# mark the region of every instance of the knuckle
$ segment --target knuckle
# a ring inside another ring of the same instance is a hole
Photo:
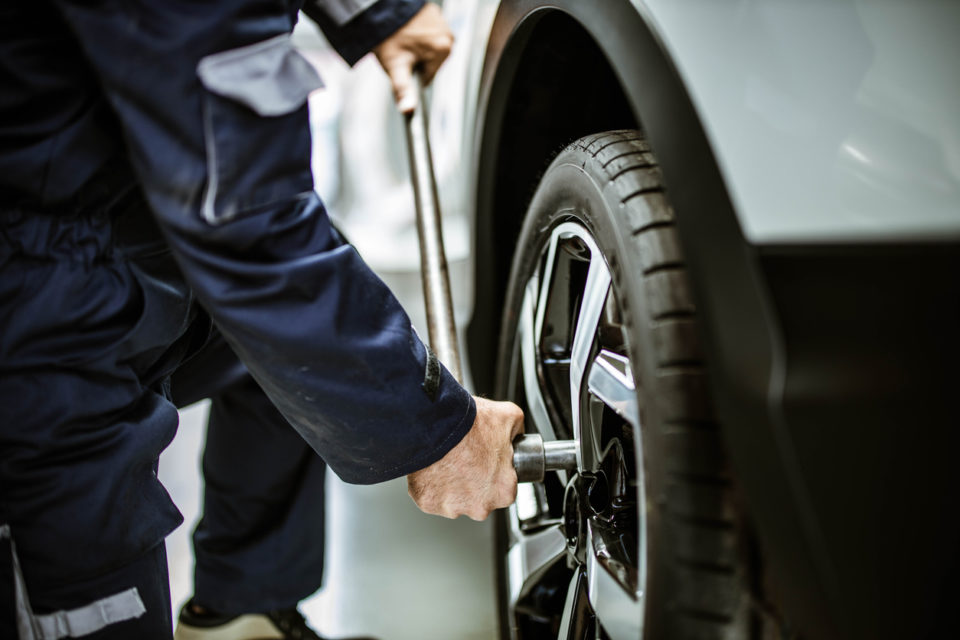
[[[441,34],[433,39],[431,45],[434,50],[441,53],[449,52],[452,47],[453,41],[452,37],[445,34]]]
[[[474,509],[470,511],[467,515],[470,519],[478,522],[483,521],[487,518],[490,512],[487,508],[480,509]]]
[[[408,494],[415,503],[419,505],[422,493],[422,489],[417,484],[410,482],[412,483],[408,483]]]
[[[420,510],[426,513],[437,515],[440,511],[442,506],[439,501],[432,496],[421,492],[420,494],[413,498],[416,504]]]
[[[517,492],[518,488],[515,471],[511,468],[509,472],[502,475],[497,487],[496,494],[497,502],[496,507],[499,508],[508,506],[516,500]]]

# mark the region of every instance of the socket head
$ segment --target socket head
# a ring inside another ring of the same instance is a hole
[[[542,482],[546,472],[543,438],[538,434],[522,434],[513,440],[513,462],[519,482]]]

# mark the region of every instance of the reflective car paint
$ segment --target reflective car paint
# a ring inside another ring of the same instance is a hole
[[[960,48],[955,32],[960,22],[960,4],[943,0],[924,0],[907,4],[884,0],[860,0],[797,2],[632,0],[653,25],[680,72],[711,141],[747,239],[755,243],[826,241],[927,239],[960,236],[960,77],[955,70]]]
[[[755,244],[943,239],[960,237],[960,80],[954,65],[960,57],[960,42],[951,35],[960,21],[960,4],[939,0],[925,0],[907,5],[886,0],[858,0],[801,2],[630,0],[672,58],[705,129],[746,239]],[[446,0],[444,10],[454,28],[459,46],[437,81],[434,123],[442,196],[449,211],[468,211],[474,130],[463,124],[474,122],[480,91],[482,56],[500,2],[492,0]]]

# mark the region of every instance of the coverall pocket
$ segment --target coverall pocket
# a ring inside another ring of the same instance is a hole
[[[210,224],[220,224],[265,205],[295,198],[313,188],[310,166],[311,146],[307,101],[310,92],[323,86],[317,72],[292,46],[289,35],[283,34],[255,44],[206,56],[197,65],[197,74],[205,90],[203,97],[204,134],[208,177],[201,210],[202,217]]]

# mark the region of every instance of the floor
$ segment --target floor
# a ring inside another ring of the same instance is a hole
[[[491,523],[477,523],[463,518],[453,521],[421,514],[406,494],[404,479],[367,487],[347,485],[331,474],[327,484],[327,566],[323,589],[300,606],[318,632],[335,637],[365,633],[386,640],[422,640],[426,638],[472,640],[488,640],[495,637]],[[192,558],[188,536],[198,516],[200,488],[198,460],[203,440],[206,406],[202,403],[183,411],[180,433],[162,457],[160,475],[187,521],[167,539],[172,597],[175,611],[191,592]]]
[[[422,514],[408,497],[404,479],[370,487],[348,486],[331,474],[327,486],[327,566],[323,590],[300,605],[310,622],[323,635],[369,634],[385,640],[418,640],[431,639],[488,640],[496,636],[491,522],[477,523],[463,518],[453,521]],[[182,411],[180,432],[160,461],[160,477],[185,516],[185,522],[167,540],[173,606],[175,612],[191,593],[192,567],[190,535],[200,509],[199,455],[202,449],[207,408],[204,402]],[[410,231],[410,208],[382,207],[390,219],[382,222],[381,233],[372,234],[369,214],[355,217],[333,210],[333,214],[367,260],[396,293],[422,335],[426,335],[419,276],[416,270],[416,234]],[[339,169],[327,163],[338,155],[335,149],[339,120],[337,107],[347,70],[306,34],[307,57],[322,68],[327,90],[311,98],[317,187],[328,203],[337,201]],[[450,262],[458,319],[464,321],[465,263],[457,259]],[[464,237],[446,237],[447,246],[465,246]],[[397,261],[398,254],[412,259]],[[385,91],[384,85],[370,91]]]

